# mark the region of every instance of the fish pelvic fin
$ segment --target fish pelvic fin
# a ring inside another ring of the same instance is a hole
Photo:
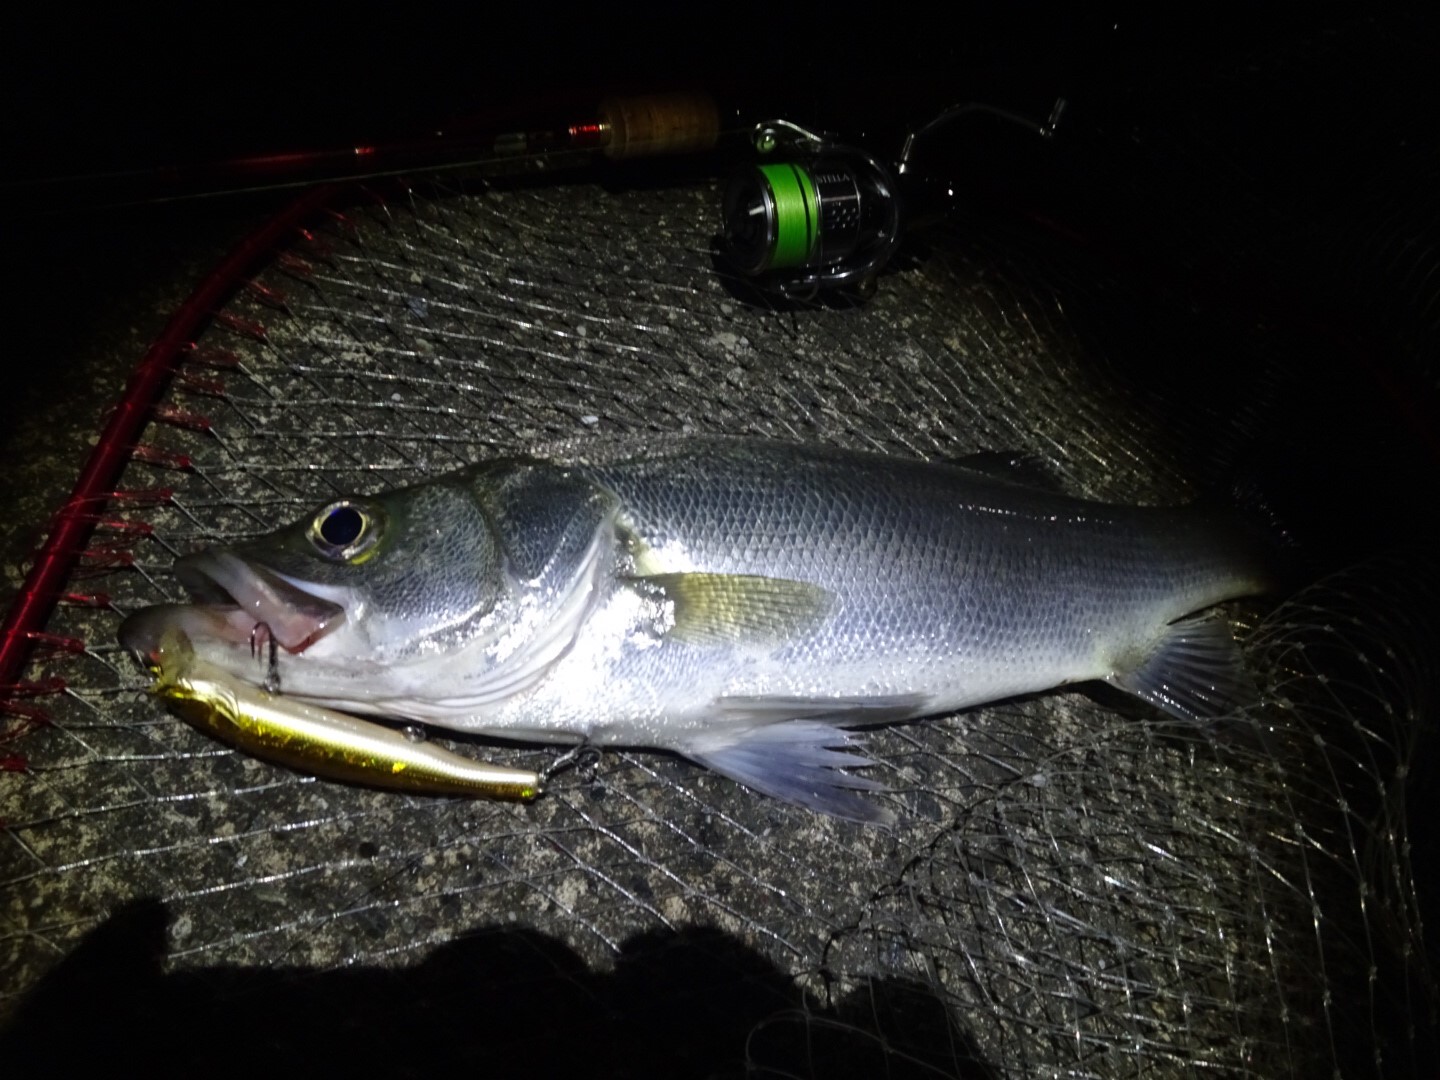
[[[666,636],[691,644],[737,644],[778,642],[809,631],[823,619],[833,605],[834,595],[820,586],[800,581],[752,575],[683,572],[630,577],[627,582],[634,588],[663,597],[671,604],[673,623]]]
[[[751,789],[819,813],[865,824],[887,826],[894,823],[894,813],[861,794],[886,790],[878,781],[846,773],[842,769],[871,766],[876,763],[861,754],[848,752],[860,745],[860,737],[820,720],[791,720],[746,730],[725,743],[706,743],[683,751],[694,761]]]
[[[1213,613],[1190,616],[1169,624],[1160,638],[1141,655],[1134,666],[1109,676],[1105,681],[1136,696],[1177,717],[1189,720],[1211,720],[1256,704],[1260,695],[1244,666],[1243,658],[1226,619]]]

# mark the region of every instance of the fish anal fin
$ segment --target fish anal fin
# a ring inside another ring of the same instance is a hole
[[[1106,681],[1178,717],[1191,720],[1204,720],[1223,716],[1255,703],[1259,696],[1226,620],[1211,613],[1183,618],[1167,626],[1163,635],[1126,670],[1113,674]]]
[[[922,693],[841,697],[821,697],[778,695],[728,695],[715,700],[715,708],[731,724],[746,723],[758,726],[793,720],[823,720],[834,727],[851,727],[875,725],[911,719],[924,715],[930,708],[930,698]]]
[[[812,583],[763,576],[689,572],[656,574],[629,578],[631,586],[663,596],[671,605],[672,624],[665,633],[668,638],[693,644],[738,644],[779,642],[812,630],[832,608],[834,597],[829,591]]]
[[[886,790],[878,781],[841,771],[875,764],[869,758],[846,751],[859,745],[860,737],[818,720],[792,720],[744,730],[721,739],[708,739],[683,751],[690,759],[753,790],[828,816],[874,825],[892,825],[894,814],[862,793]]]

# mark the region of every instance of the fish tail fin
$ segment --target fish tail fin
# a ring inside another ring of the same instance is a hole
[[[886,790],[881,783],[840,770],[875,765],[871,759],[846,751],[859,745],[860,737],[820,720],[790,720],[747,729],[726,743],[688,748],[684,751],[692,760],[759,792],[838,818],[882,826],[893,824],[894,814],[860,793]]]
[[[1163,635],[1142,655],[1135,667],[1113,674],[1105,680],[1177,717],[1189,720],[1212,720],[1256,704],[1260,695],[1243,662],[1243,657],[1225,618],[1212,614],[1201,614],[1180,619],[1168,625]]]

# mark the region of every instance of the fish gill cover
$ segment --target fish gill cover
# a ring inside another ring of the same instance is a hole
[[[127,556],[86,566],[75,590],[109,602],[59,608],[46,630],[84,651],[34,660],[27,681],[63,673],[66,692],[43,700],[49,723],[9,731],[26,771],[1,776],[0,945],[7,1061],[55,1064],[91,1045],[147,1049],[161,1071],[200,1067],[222,1051],[233,1068],[522,1067],[533,1073],[801,1076],[1429,1075],[1435,995],[1420,921],[1408,811],[1434,714],[1439,579],[1433,549],[1389,543],[1337,547],[1284,603],[1234,608],[1265,700],[1234,726],[1187,725],[1116,697],[1058,692],[872,732],[868,747],[900,823],[888,832],[817,816],[660,753],[615,752],[557,777],[534,805],[405,796],[315,780],[231,751],[165,713],[114,636],[125,612],[184,596],[170,568],[177,553],[266,532],[341,494],[376,491],[558,438],[658,433],[749,434],[931,458],[1010,448],[1039,457],[1073,493],[1127,504],[1180,501],[1210,493],[1261,458],[1262,487],[1280,447],[1302,461],[1337,415],[1403,463],[1410,436],[1369,417],[1376,372],[1295,313],[1233,283],[1288,277],[1300,291],[1350,288],[1366,265],[1408,283],[1414,268],[1384,240],[1395,216],[1371,204],[1343,229],[1273,200],[1205,134],[1149,118],[1142,155],[1101,125],[1077,121],[1078,162],[1110,162],[1133,219],[1168,223],[1146,258],[1006,214],[961,213],[898,260],[868,303],[780,304],[718,270],[710,249],[719,190],[709,178],[660,187],[398,185],[343,199],[284,248],[202,337],[118,487],[171,495],[118,506]],[[451,747],[507,765],[543,769],[556,751],[434,733]],[[1399,325],[1393,359],[1435,333],[1420,315]],[[1331,514],[1384,518],[1339,490]],[[1194,204],[1180,217],[1165,208],[1178,187]],[[1179,180],[1202,154],[1207,178]]]

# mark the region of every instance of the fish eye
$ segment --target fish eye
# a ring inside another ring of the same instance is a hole
[[[326,506],[317,512],[310,525],[308,535],[310,542],[321,556],[331,561],[355,563],[360,562],[371,552],[380,535],[383,517],[379,509],[350,500],[341,500]]]

